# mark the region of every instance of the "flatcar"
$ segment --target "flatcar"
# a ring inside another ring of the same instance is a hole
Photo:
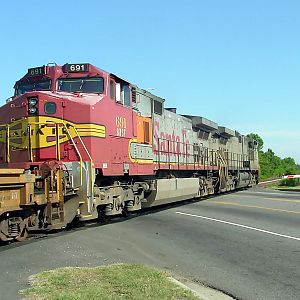
[[[101,218],[138,211],[144,208],[206,195],[214,194],[252,185],[258,183],[258,157],[256,141],[201,116],[178,114],[175,108],[165,107],[165,100],[115,75],[87,63],[68,63],[61,66],[53,64],[28,69],[27,73],[14,84],[15,93],[0,109],[0,240],[20,240],[25,238],[29,229],[62,228],[75,220],[81,221]]]

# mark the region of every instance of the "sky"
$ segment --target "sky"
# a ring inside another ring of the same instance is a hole
[[[26,73],[28,68],[44,65],[51,62],[59,64],[88,62],[119,76],[166,99],[166,107],[177,107],[178,113],[202,116],[243,134],[258,133],[264,141],[264,150],[270,148],[280,157],[292,157],[300,164],[300,17],[300,1],[256,0],[191,0],[111,1],[83,0],[19,1],[13,0],[1,2],[0,20],[0,104],[13,95],[13,84]]]

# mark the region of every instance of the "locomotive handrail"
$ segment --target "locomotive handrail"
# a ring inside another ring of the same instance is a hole
[[[9,124],[7,125],[6,138],[6,162],[9,163],[10,161],[10,129]]]
[[[173,161],[171,163],[170,156],[172,155],[177,158],[178,170],[181,163],[186,165],[186,166],[190,163],[194,165],[194,169],[196,169],[196,166],[217,166],[217,150],[210,148],[201,146],[202,148],[207,150],[207,153],[203,153],[200,155],[195,153],[193,146],[193,144],[177,141],[173,141],[176,145],[176,149],[178,145],[183,145],[183,152],[181,153],[177,151],[170,151],[170,140],[162,138],[158,138],[158,149],[154,151],[157,153],[157,160],[154,160],[154,162],[158,163],[159,169],[161,163],[165,163],[169,166],[169,170],[171,164]],[[160,147],[161,142],[167,142],[165,150],[161,150]],[[188,146],[190,146],[193,152],[191,155],[188,151]],[[193,162],[189,162],[189,156],[194,157]],[[196,162],[196,156],[199,155],[199,159]],[[208,154],[208,152],[211,152],[211,157]],[[182,157],[182,162],[180,162],[180,157]],[[165,155],[165,158],[161,157]],[[209,156],[211,159],[209,160]]]
[[[192,144],[176,141],[172,141],[176,144],[176,148],[179,145],[184,145],[183,153],[175,152],[171,150],[170,144],[170,140],[162,138],[158,138],[158,149],[154,151],[157,156],[154,162],[158,163],[159,169],[162,162],[169,165],[169,170],[172,163],[178,163],[178,170],[180,163],[180,157],[184,158],[181,163],[186,165],[189,163],[188,156],[194,157],[193,163],[195,168],[200,165],[207,166],[219,166],[218,160],[220,160],[219,158],[218,151],[221,149],[215,149],[201,146],[201,148],[205,150],[211,154],[209,155],[205,152],[200,154],[195,154],[195,150]],[[222,163],[227,169],[230,167],[239,170],[244,169],[244,161],[249,161],[249,155],[245,154],[235,154],[228,151],[223,154],[227,156],[222,157],[223,162]],[[160,146],[162,142],[166,142],[165,150],[161,150]],[[189,154],[187,150],[188,145],[192,147],[193,153]],[[169,157],[172,156],[177,157],[177,161],[171,161]],[[235,159],[234,155],[238,155]],[[197,155],[200,158],[196,159]]]
[[[90,180],[91,196],[93,199],[94,189],[93,174],[92,169],[93,165],[93,161],[91,156],[83,141],[76,128],[76,127],[73,126],[74,129],[80,141],[88,156],[90,160],[91,165],[90,168]],[[92,208],[92,204],[89,200],[88,202],[88,212],[91,212]]]
[[[1,124],[0,127],[2,127],[6,128],[5,138],[6,140],[6,162],[9,163],[10,161],[10,135],[9,137],[10,133],[10,128],[9,124]]]
[[[77,130],[75,126],[71,126],[75,129],[74,130],[76,133],[79,139],[87,154],[91,162],[92,162],[92,158],[82,139]]]
[[[83,159],[78,147],[77,146],[70,132],[69,127],[73,128],[75,132],[87,155],[90,161],[91,166],[90,167],[90,196],[92,199],[94,191],[93,174],[92,169],[93,165],[93,161],[91,156],[89,152],[78,131],[75,126],[69,123],[63,122],[53,122],[49,121],[51,122],[46,122],[42,123],[38,122],[32,122],[28,125],[29,135],[28,145],[29,151],[29,156],[32,157],[32,151],[30,133],[30,126],[35,125],[39,125],[37,126],[51,124],[55,126],[56,130],[55,129],[56,141],[56,160],[60,160],[61,156],[60,155],[60,136],[59,127],[61,126],[66,130],[67,134],[73,145],[77,155],[78,155],[80,162],[80,186],[82,186],[83,182]],[[90,212],[92,208],[92,204],[91,201],[88,201],[88,211]]]
[[[57,122],[55,125],[56,131],[55,129],[56,135],[56,154],[57,160],[60,160],[61,157],[60,152],[60,140],[59,129],[59,125]]]
[[[83,162],[82,157],[79,150],[74,141],[74,140],[71,135],[70,132],[67,127],[65,123],[62,123],[68,134],[70,138],[78,156],[79,156],[80,162],[80,184],[82,187],[83,179],[83,170],[82,172],[83,166]]]
[[[33,160],[32,146],[31,139],[31,127],[29,124],[27,128],[28,134],[28,151],[29,161],[32,162]]]
[[[74,129],[77,135],[78,135],[78,133],[75,127],[71,124],[63,122],[58,122],[48,121],[43,123],[39,122],[32,122],[28,125],[29,135],[28,143],[29,153],[29,159],[32,159],[32,152],[31,139],[31,135],[30,131],[32,125],[42,125],[53,124],[56,128],[55,132],[56,134],[56,159],[60,161],[60,145],[59,126],[60,126],[64,127],[75,149],[77,155],[78,155],[80,162],[80,184],[82,187],[83,181],[83,160],[79,150],[68,128],[68,126],[72,126]],[[91,156],[88,153],[89,157]],[[78,138],[80,139],[79,135]]]

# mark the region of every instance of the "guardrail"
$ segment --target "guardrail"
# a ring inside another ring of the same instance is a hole
[[[258,185],[266,185],[270,183],[274,183],[280,181],[284,179],[289,179],[300,178],[300,174],[295,174],[297,175],[285,175],[279,178],[263,181],[259,182]]]
[[[282,179],[289,179],[300,178],[300,174],[296,175],[287,175],[282,177]]]
[[[275,179],[264,181],[259,182],[258,185],[265,185],[270,183],[277,182],[282,180],[282,178],[279,178]]]

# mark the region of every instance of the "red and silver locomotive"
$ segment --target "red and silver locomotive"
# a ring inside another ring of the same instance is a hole
[[[23,238],[29,228],[51,228],[64,227],[74,219],[85,220],[137,211],[143,208],[221,192],[252,185],[258,181],[258,159],[256,142],[234,131],[202,117],[177,114],[175,108],[165,108],[165,100],[128,82],[114,74],[106,72],[90,64],[66,64],[62,66],[50,65],[29,69],[26,75],[15,83],[15,94],[0,110],[0,198],[2,194],[0,209],[0,239]]]

